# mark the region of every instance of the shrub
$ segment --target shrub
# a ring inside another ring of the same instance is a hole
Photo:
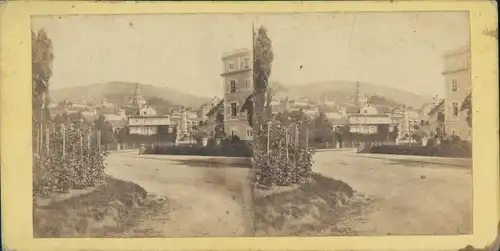
[[[68,129],[64,135],[59,132],[53,132],[50,136],[49,152],[45,152],[33,160],[33,192],[37,195],[47,195],[54,192],[66,192],[70,189],[80,189],[93,186],[104,178],[105,158],[108,155],[106,151],[97,147],[97,139],[90,137],[91,132],[89,127],[84,127],[83,131],[79,128]],[[66,138],[64,149],[65,154],[63,158],[63,150],[62,137]]]
[[[314,151],[298,140],[301,132],[298,129],[298,125],[294,124],[286,126],[275,120],[268,123],[270,135],[266,135],[268,130],[267,126],[259,133],[252,143],[252,147],[254,155],[253,162],[253,168],[255,175],[257,184],[263,186],[286,185],[302,183],[310,178],[312,173],[311,169],[313,162],[312,158]],[[268,139],[269,137],[269,152],[267,151]]]

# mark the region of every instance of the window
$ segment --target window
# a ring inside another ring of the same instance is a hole
[[[230,111],[231,117],[236,117],[237,115],[237,105],[234,101],[232,104],[231,102],[231,109]]]
[[[244,68],[247,69],[249,68],[249,58],[245,58],[244,61]]]
[[[231,131],[231,136],[237,136],[237,131],[233,129]]]
[[[235,66],[234,67],[234,63],[229,63],[229,70],[233,70]]]
[[[453,109],[452,107],[453,116],[458,116],[458,104],[457,102],[453,102]]]
[[[251,88],[251,80],[249,79],[248,78],[245,82],[245,88],[247,89]]]
[[[231,80],[230,83],[230,92],[234,93],[235,91],[236,93],[236,82],[235,80]]]
[[[247,129],[247,136],[251,137],[253,134],[252,129]]]
[[[455,92],[458,90],[458,86],[457,81],[458,80],[454,79],[452,81],[452,91]]]

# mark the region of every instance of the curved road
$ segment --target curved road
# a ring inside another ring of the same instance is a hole
[[[159,236],[178,237],[186,237],[247,236],[253,233],[253,224],[250,212],[252,197],[249,175],[249,169],[207,165],[169,159],[168,156],[154,156],[154,158],[131,152],[127,153],[112,153],[107,160],[106,173],[116,178],[133,182],[141,186],[149,192],[168,199],[168,211],[162,214],[168,218],[143,219],[141,229],[154,229]]]
[[[313,170],[324,175],[344,181],[358,192],[371,198],[371,206],[366,210],[358,213],[360,217],[346,218],[344,223],[352,227],[358,235],[451,234],[466,234],[472,232],[472,179],[470,160],[439,159],[440,164],[431,164],[438,159],[414,156],[380,155],[358,154],[354,152],[337,151],[316,152]],[[252,207],[252,191],[249,175],[251,169],[225,166],[218,167],[186,161],[193,157],[181,156],[140,155],[131,153],[113,153],[108,158],[107,173],[119,179],[131,181],[145,188],[148,192],[167,197],[169,206],[164,213],[168,218],[143,219],[143,228],[158,230],[157,236],[178,237],[211,236],[253,236]]]
[[[363,219],[351,223],[359,235],[434,235],[443,235],[468,234],[472,232],[472,171],[470,159],[456,159],[394,155],[358,154],[354,152],[344,151],[317,152],[314,157],[315,163],[312,168],[326,176],[344,181],[357,191],[372,198],[371,209],[363,214]]]

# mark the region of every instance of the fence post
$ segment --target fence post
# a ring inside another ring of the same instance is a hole
[[[66,146],[66,139],[65,124],[61,124],[61,128],[62,140],[62,157],[65,158]]]
[[[97,131],[97,140],[96,138],[97,142],[98,149],[100,152],[101,148],[101,131],[99,128]]]
[[[39,135],[39,142],[40,140],[39,147],[39,154],[42,154],[42,150],[44,146],[43,141],[43,133],[44,135],[43,126],[43,122],[40,122]]]
[[[299,145],[299,131],[298,126],[299,125],[295,124],[295,138],[294,136],[295,142],[294,141],[296,147],[297,146]]]
[[[285,139],[286,155],[286,159],[288,162],[289,158],[289,157],[288,153],[289,155],[288,143],[289,145],[288,140],[289,142],[288,137],[288,128],[289,127],[285,126]]]
[[[40,131],[38,127],[36,130],[37,131],[37,135],[36,142],[37,142],[36,147],[36,153],[38,157],[40,154]]]
[[[46,149],[47,153],[51,152],[50,151],[50,129],[47,125],[46,130],[46,142],[47,140]]]
[[[271,123],[269,120],[268,124],[267,133],[267,152],[269,155],[270,147],[270,131]]]
[[[89,151],[89,156],[90,154],[91,144],[92,128],[90,127],[88,128],[87,143],[87,147]]]
[[[308,148],[309,138],[309,131],[307,125],[306,128],[306,140],[305,138],[306,142],[306,150]]]
[[[84,126],[83,119],[80,120],[81,124],[81,128],[79,132],[80,138],[80,146],[81,160],[82,166],[83,164],[83,132]]]

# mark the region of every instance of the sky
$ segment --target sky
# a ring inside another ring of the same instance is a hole
[[[397,88],[429,96],[442,95],[444,91],[444,79],[442,75],[442,53],[468,44],[470,40],[468,12],[444,12],[340,13],[284,14],[200,14],[69,16],[35,17],[32,22],[34,31],[44,28],[52,40],[54,48],[53,77],[50,81],[51,89],[113,81],[127,81],[175,89],[201,96],[220,96],[222,92],[222,68],[221,55],[227,51],[252,47],[252,25],[265,26],[272,41],[275,58],[273,64],[271,79],[285,85],[299,85],[319,81],[339,80],[368,82]]]

